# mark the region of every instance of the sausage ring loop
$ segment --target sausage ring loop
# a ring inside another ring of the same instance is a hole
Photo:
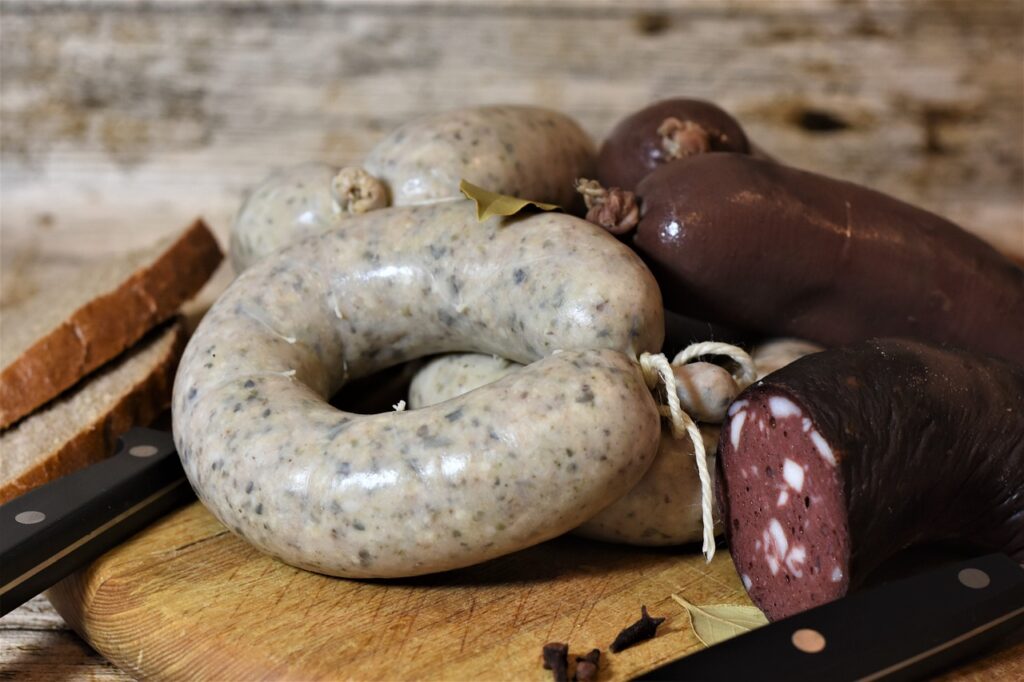
[[[546,214],[477,223],[471,202],[453,201],[418,207],[382,209],[345,221],[341,226],[298,242],[246,271],[224,293],[203,320],[186,349],[174,386],[173,417],[175,440],[187,474],[201,501],[227,526],[259,548],[297,566],[346,578],[410,576],[465,566],[534,544],[573,528],[634,485],[655,457],[660,430],[658,410],[635,360],[639,353],[659,349],[664,331],[661,298],[654,279],[636,255],[599,229],[568,215]],[[520,372],[448,402],[420,410],[364,416],[340,412],[325,401],[347,381],[416,357],[455,349],[495,354],[529,365]]]

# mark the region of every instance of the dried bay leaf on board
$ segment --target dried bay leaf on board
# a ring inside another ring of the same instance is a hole
[[[761,611],[754,606],[725,604],[700,606],[693,604],[676,594],[671,594],[672,599],[684,607],[688,613],[693,631],[699,640],[707,647],[768,624],[767,619]]]
[[[510,216],[519,212],[528,206],[533,206],[545,211],[561,210],[561,206],[499,194],[477,186],[464,179],[460,182],[459,189],[466,197],[476,203],[478,221],[483,221],[494,216]]]

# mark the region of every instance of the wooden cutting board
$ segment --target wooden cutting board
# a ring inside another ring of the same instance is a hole
[[[261,554],[233,535],[196,502],[163,519],[50,590],[47,595],[64,618],[100,653],[137,678],[178,679],[346,679],[551,680],[538,661],[541,646],[548,641],[569,641],[571,656],[602,648],[600,681],[624,680],[701,647],[682,608],[669,597],[676,592],[695,604],[749,604],[726,550],[721,552],[707,565],[695,548],[645,549],[605,544],[567,536],[483,565],[439,575],[399,581],[353,581],[331,578],[295,569]],[[1024,680],[1024,642],[955,671],[942,679]],[[607,647],[619,630],[637,617],[642,603],[655,615],[668,617],[655,639],[618,654],[608,654]]]
[[[698,604],[749,604],[726,551],[720,552],[709,566],[693,547],[662,550],[631,548],[566,537],[475,567],[438,575],[399,581],[353,581],[331,578],[296,569],[261,554],[233,535],[196,502],[167,517],[49,591],[48,596],[62,616],[101,653],[136,678],[256,679],[265,677],[299,679],[551,679],[540,665],[540,648],[548,641],[569,641],[571,656],[602,648],[601,680],[622,680],[701,647],[690,628],[687,614],[669,596],[675,592]],[[655,639],[616,655],[606,649],[619,630],[639,617],[641,603],[654,615],[668,617]]]

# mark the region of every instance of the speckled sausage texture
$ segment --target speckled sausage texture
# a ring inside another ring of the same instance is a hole
[[[574,190],[574,179],[591,173],[596,154],[593,142],[572,119],[558,112],[536,107],[506,105],[461,109],[417,119],[395,130],[372,149],[366,160],[366,171],[377,178],[366,177],[362,170],[351,168],[343,172],[362,173],[368,183],[382,182],[392,205],[404,206],[462,198],[459,187],[462,178],[495,192],[577,208],[579,199]],[[313,232],[330,229],[352,214],[341,207],[331,185],[340,169],[321,163],[308,163],[277,171],[253,190],[241,206],[232,229],[229,254],[235,271],[239,273],[269,254]]]
[[[574,187],[575,179],[593,172],[596,153],[593,142],[574,120],[558,112],[538,107],[504,105],[462,109],[417,119],[397,129],[376,145],[367,157],[365,167],[368,172],[384,181],[396,206],[428,203],[458,196],[460,179],[465,179],[491,191],[570,207],[578,200]]]
[[[464,566],[525,547],[569,530],[634,485],[656,454],[660,428],[658,412],[633,357],[660,347],[663,334],[662,305],[654,279],[634,254],[600,230],[565,214],[541,214],[509,221],[477,222],[471,202],[448,202],[429,206],[376,210],[293,245],[248,270],[231,285],[204,318],[186,349],[173,390],[174,435],[187,475],[200,498],[223,523],[260,548],[294,565],[347,578],[409,576]],[[495,354],[532,365],[517,374],[436,408],[365,416],[336,411],[324,401],[346,381],[418,356],[456,350]]]
[[[230,236],[229,256],[235,272],[240,273],[258,260],[292,242],[314,233],[321,232],[337,225],[345,216],[332,196],[331,186],[338,169],[323,163],[306,163],[277,170],[252,190],[243,202],[235,219]]]
[[[410,384],[408,394],[408,408],[417,409],[443,402],[493,382],[522,368],[520,364],[496,356],[473,353],[453,353],[440,356],[431,360],[414,375]]]
[[[1003,551],[1024,564],[1024,368],[993,358],[912,341],[885,339],[814,353],[772,373],[743,392],[731,406],[719,445],[719,492],[732,558],[753,601],[774,621],[840,597],[859,587],[874,568],[898,551],[912,545],[940,541],[968,542],[988,551]]]
[[[675,439],[667,428],[662,432],[657,455],[642,479],[623,496],[575,529],[576,534],[604,541],[624,543],[641,546],[668,546],[701,541],[703,531],[698,472],[694,460],[693,444],[689,438]],[[719,437],[719,426],[701,423],[700,427],[710,471],[715,471],[715,454]],[[719,515],[716,508],[715,518],[716,533],[721,532]]]
[[[626,493],[616,498],[608,498],[609,505],[573,530],[576,534],[605,541],[645,546],[664,546],[699,541],[702,536],[700,489],[692,443],[688,438],[675,439],[667,428],[662,431],[656,458],[641,480]],[[523,366],[492,356],[468,353],[443,355],[431,361],[416,374],[410,387],[409,407],[418,409],[444,402],[521,370]],[[715,425],[700,424],[710,470],[714,470],[719,428]],[[684,370],[706,363],[694,363],[678,368]]]

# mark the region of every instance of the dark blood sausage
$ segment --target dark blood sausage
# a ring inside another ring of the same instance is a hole
[[[714,104],[702,100],[675,98],[657,102],[623,119],[612,131],[600,149],[597,167],[597,179],[604,187],[616,187],[631,190],[648,174],[668,161],[698,153],[710,151],[751,152],[750,144],[740,124],[726,112]],[[676,119],[677,124],[668,119]]]
[[[636,188],[642,216],[630,241],[652,269],[662,289],[667,310],[768,335],[795,336],[831,347],[882,336],[909,337],[948,343],[1024,363],[1024,272],[986,243],[939,216],[864,187],[738,154],[721,153],[693,156],[658,168]]]
[[[665,310],[665,339],[661,352],[670,358],[691,344],[706,341],[717,341],[739,345],[747,344],[751,340],[749,336],[728,327],[680,315],[667,310]]]
[[[807,356],[766,377],[743,392],[731,406],[720,436],[718,492],[733,559],[749,595],[772,621],[841,597],[858,586],[875,567],[904,547],[936,541],[965,542],[987,550],[1003,551],[1024,564],[1024,368],[1001,360],[912,340],[875,340]]]

